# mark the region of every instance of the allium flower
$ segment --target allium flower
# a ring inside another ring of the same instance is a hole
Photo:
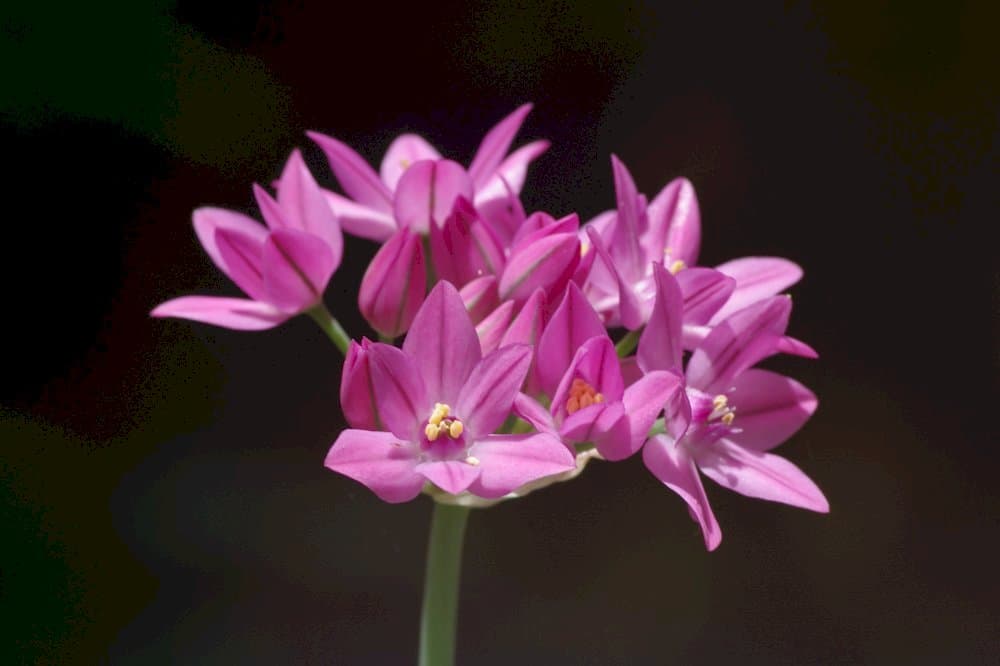
[[[548,148],[548,141],[534,141],[507,155],[513,139],[531,108],[531,104],[524,104],[486,133],[467,171],[457,163],[443,159],[438,151],[419,135],[405,133],[394,140],[383,158],[379,174],[374,171],[363,158],[345,144],[331,137],[313,131],[308,134],[325,152],[336,177],[347,196],[326,192],[326,200],[347,232],[377,241],[386,241],[400,226],[414,225],[418,231],[427,232],[427,216],[436,214],[439,223],[450,213],[451,204],[458,195],[463,196],[485,212],[500,206],[520,206],[520,202],[513,203],[522,187],[528,165]],[[433,201],[430,212],[426,204]]]
[[[814,482],[788,460],[766,452],[790,438],[808,419],[817,407],[816,395],[794,380],[766,370],[750,368],[757,362],[780,351],[792,304],[786,295],[764,299],[733,314],[716,326],[693,352],[686,370],[686,399],[668,402],[665,417],[666,433],[652,437],[643,448],[643,460],[653,474],[682,497],[702,529],[707,547],[711,550],[720,545],[721,533],[696,470],[722,485],[746,496],[780,502],[820,512],[829,511],[827,500]],[[637,358],[642,371],[677,369],[681,364],[681,295],[675,279],[662,266],[656,269],[657,296],[654,312],[641,338]]]
[[[485,498],[498,498],[533,480],[573,469],[575,462],[571,453],[550,434],[512,435],[491,434],[505,421],[530,365],[531,351],[527,345],[509,345],[482,357],[478,338],[457,290],[449,283],[441,282],[433,289],[417,315],[401,349],[377,343],[356,348],[355,355],[363,352],[363,363],[356,357],[345,368],[344,384],[370,388],[372,417],[365,415],[365,407],[352,405],[353,422],[375,422],[387,430],[344,430],[326,456],[326,466],[364,484],[386,502],[403,502],[415,498],[428,480],[451,495],[466,492]],[[353,377],[356,372],[368,373],[362,378]]]
[[[165,302],[150,312],[153,317],[179,317],[239,330],[258,330],[270,328],[319,304],[328,282],[341,262],[343,243],[340,227],[325,202],[322,192],[305,165],[299,152],[295,150],[286,164],[278,184],[277,202],[262,188],[255,185],[254,192],[267,227],[240,213],[218,208],[200,208],[193,213],[193,223],[200,242],[214,263],[248,295],[249,299],[202,296],[187,296]]]

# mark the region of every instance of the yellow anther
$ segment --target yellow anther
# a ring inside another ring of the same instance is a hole
[[[572,414],[580,409],[580,405],[579,401],[577,397],[571,396],[567,401],[566,405],[566,409],[568,414]]]
[[[733,423],[735,416],[734,412],[730,411],[725,414],[720,420],[727,426],[731,425]]]
[[[604,395],[600,393],[596,393],[593,399],[595,403],[603,403],[604,399]]]
[[[458,439],[461,435],[464,429],[464,427],[461,421],[455,420],[450,423],[448,427],[448,432],[449,436],[453,439]]]
[[[582,408],[588,407],[594,404],[594,398],[590,394],[584,393],[579,400],[581,409]]]
[[[681,260],[676,260],[670,265],[669,270],[672,274],[677,274],[686,267],[686,263]]]
[[[584,240],[580,245],[580,249],[581,257],[586,256],[590,249],[590,244]]]
[[[713,398],[712,404],[714,409],[718,410],[726,407],[728,403],[728,399],[726,395],[720,394]]]
[[[400,158],[400,165],[404,170],[408,168],[411,164],[410,160],[406,158],[402,158],[401,160]]]
[[[478,466],[480,463],[479,459],[473,456],[468,456],[465,460],[466,463],[472,466]]]
[[[450,408],[447,404],[439,403],[435,403],[434,409],[430,418],[429,419],[429,423],[435,425],[440,424],[442,420],[448,416],[450,412]]]
[[[428,441],[433,442],[438,438],[440,433],[439,429],[437,425],[432,423],[428,423],[425,427],[425,435]]]

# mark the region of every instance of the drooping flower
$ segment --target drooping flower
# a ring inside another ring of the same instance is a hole
[[[529,482],[574,468],[574,458],[558,439],[546,433],[523,435],[492,435],[508,416],[530,365],[531,351],[526,345],[508,345],[483,357],[476,333],[459,294],[449,282],[440,282],[431,292],[415,319],[401,349],[377,343],[366,346],[364,362],[345,364],[345,382],[364,386],[365,378],[358,379],[346,373],[369,372],[374,418],[368,417],[364,409],[359,410],[361,423],[380,422],[387,431],[349,429],[340,434],[327,455],[326,466],[366,485],[386,502],[403,502],[414,498],[428,481],[450,494],[468,492],[482,498],[499,498]]]
[[[218,208],[199,208],[193,214],[194,227],[201,244],[214,263],[248,295],[250,299],[204,296],[185,296],[165,302],[150,312],[153,317],[179,317],[239,330],[259,330],[271,328],[319,304],[328,282],[341,262],[343,243],[340,227],[325,202],[321,190],[309,172],[299,152],[294,151],[286,164],[278,184],[278,199],[274,199],[256,184],[253,190],[267,227],[240,213]]]
[[[790,437],[810,418],[818,403],[814,394],[795,380],[751,366],[780,351],[791,309],[791,300],[783,295],[762,300],[734,313],[715,326],[691,356],[686,369],[686,399],[667,403],[665,417],[665,433],[652,437],[643,448],[643,460],[653,474],[682,497],[702,529],[708,550],[718,547],[722,535],[698,475],[698,470],[719,484],[747,496],[785,503],[823,513],[830,509],[822,492],[800,469],[786,459],[767,453]],[[657,296],[654,313],[640,340],[637,358],[641,370],[675,369],[681,366],[681,294],[675,279],[662,267],[656,268]]]
[[[524,181],[528,165],[548,148],[548,141],[535,141],[507,154],[513,139],[532,107],[526,103],[502,120],[486,134],[467,170],[457,163],[443,159],[439,152],[419,135],[405,133],[394,140],[383,158],[379,174],[374,171],[363,158],[345,144],[331,137],[313,131],[308,134],[324,151],[336,177],[347,196],[326,191],[326,200],[347,232],[377,241],[384,241],[400,227],[412,223],[422,227],[427,211],[426,202],[431,198],[438,209],[439,223],[450,211],[450,205],[455,196],[462,195],[492,218],[516,217],[521,203],[516,200]],[[426,192],[438,190],[448,196],[428,197]],[[509,207],[517,210],[504,211]]]

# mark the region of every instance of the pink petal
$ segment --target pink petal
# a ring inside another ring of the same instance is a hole
[[[656,286],[656,295],[648,323],[641,335],[636,356],[640,368],[647,372],[654,370],[665,370],[677,373],[682,372],[682,359],[683,349],[681,333],[684,314],[683,295],[677,279],[659,263],[654,263],[653,268],[653,275]]]
[[[627,281],[634,281],[645,273],[647,259],[639,244],[639,239],[643,230],[640,219],[639,194],[633,179],[627,168],[616,156],[612,154],[611,158],[616,198],[616,203],[618,215],[614,238],[608,249],[616,267]]]
[[[684,322],[696,325],[706,325],[730,297],[735,287],[735,280],[713,269],[697,267],[692,267],[680,271],[675,277],[683,295]]]
[[[722,537],[721,530],[714,515],[693,461],[686,450],[664,436],[658,436],[651,439],[643,449],[643,460],[647,468],[664,484],[679,495],[685,501],[693,518],[701,527],[707,549],[711,551],[718,547]]]
[[[506,301],[499,306],[476,326],[476,332],[479,339],[482,352],[487,354],[497,349],[508,328],[513,315],[514,305],[513,301]]]
[[[622,401],[627,417],[630,436],[627,440],[630,446],[625,450],[612,451],[606,452],[598,447],[604,457],[610,460],[618,460],[632,455],[640,448],[647,437],[650,429],[665,406],[672,402],[678,393],[683,393],[681,378],[673,373],[662,371],[652,371],[626,389]]]
[[[593,246],[601,260],[616,282],[619,299],[618,308],[619,318],[622,325],[630,330],[635,330],[643,325],[649,315],[652,303],[648,305],[645,312],[630,284],[626,282],[608,251],[603,240],[594,228],[588,228],[587,232]]]
[[[480,477],[469,488],[470,492],[484,498],[499,498],[530,482],[548,476],[568,471],[575,468],[575,457],[558,439],[546,434],[528,435],[494,435],[478,440],[470,449],[470,454],[479,460],[482,469]]]
[[[383,242],[391,236],[398,228],[395,220],[390,213],[381,212],[353,201],[333,192],[322,190],[328,205],[345,232],[363,238],[379,242]]]
[[[346,194],[359,203],[385,213],[392,212],[392,193],[363,158],[345,144],[331,137],[315,132],[306,133],[323,150],[338,181]]]
[[[738,429],[728,437],[742,447],[758,451],[766,451],[784,442],[802,427],[814,412],[818,404],[816,397],[809,389],[791,378],[761,369],[749,369],[736,378],[734,388],[728,394],[730,405],[734,407],[736,416],[734,426]]]
[[[566,404],[573,379],[581,378],[602,394],[606,403],[619,402],[623,396],[624,384],[617,355],[613,345],[606,333],[588,340],[580,346],[560,382],[552,398],[551,411],[557,419],[566,418]],[[542,357],[540,363],[546,360]]]
[[[575,270],[580,258],[579,242],[575,233],[560,233],[547,236],[521,248],[510,257],[500,278],[499,293],[501,300],[512,300],[523,303],[537,288],[542,288],[548,296],[560,293],[565,287]]]
[[[368,350],[372,385],[380,419],[396,436],[405,441],[414,442],[419,441],[422,436],[421,428],[430,414],[432,401],[428,399],[427,389],[414,360],[400,349],[381,343],[372,343]]]
[[[524,104],[502,120],[485,135],[469,167],[469,174],[477,188],[483,186],[495,172],[502,161],[525,118],[532,108],[532,104]]]
[[[366,337],[361,344],[351,340],[343,365],[340,392],[341,407],[346,421],[354,428],[365,430],[383,430],[378,413],[368,354],[371,343]]]
[[[265,222],[271,231],[295,226],[287,219],[285,212],[274,198],[262,187],[254,182],[253,187],[253,192]]]
[[[150,314],[154,317],[176,317],[210,324],[236,330],[262,330],[269,329],[287,320],[291,315],[279,311],[268,303],[244,299],[201,296],[188,296],[173,299],[157,306]]]
[[[499,305],[499,299],[497,291],[497,277],[493,275],[487,275],[471,281],[461,288],[459,292],[473,322],[478,323]]]
[[[829,512],[829,504],[820,489],[796,466],[784,458],[771,454],[747,450],[725,439],[721,439],[709,447],[698,452],[697,463],[702,472],[717,483],[745,496],[779,502],[823,513]]]
[[[281,229],[271,232],[264,246],[262,273],[267,300],[279,308],[289,311],[302,311],[318,303],[336,267],[332,250],[324,240],[307,232],[290,229]]]
[[[526,175],[528,166],[549,148],[550,144],[547,140],[538,140],[525,145],[511,153],[500,165],[489,180],[481,187],[477,187],[475,202],[478,208],[481,203],[485,203],[495,199],[505,191],[509,190],[516,196],[522,190]]]
[[[551,396],[554,392],[580,346],[587,340],[596,336],[606,336],[606,330],[599,317],[575,283],[570,283],[566,289],[562,301],[552,316],[538,340],[537,352],[539,360],[537,365],[540,384],[545,393]]]
[[[325,460],[325,466],[365,485],[384,501],[392,503],[406,502],[416,497],[423,487],[424,479],[416,470],[418,462],[415,451],[390,433],[348,429],[342,432],[329,451]]]
[[[411,165],[400,179],[396,187],[394,203],[394,214],[399,226],[407,226],[418,233],[427,233],[432,225],[440,225],[451,214],[457,198],[462,197],[471,201],[473,194],[472,182],[460,164],[449,160],[425,160]]]
[[[573,443],[592,442],[601,454],[609,460],[621,460],[632,454],[638,447],[633,448],[627,415],[621,402],[595,404],[581,409],[566,417],[560,429],[560,435],[565,443]]]
[[[712,323],[721,321],[733,313],[766,298],[777,294],[799,281],[803,273],[802,269],[796,264],[786,259],[775,257],[746,257],[730,261],[716,267],[718,271],[735,279],[736,283],[735,289],[730,299],[714,317]]]
[[[449,460],[420,463],[416,468],[417,472],[422,475],[444,491],[456,495],[464,491],[480,476],[481,470],[479,466],[456,460]]]
[[[512,404],[522,385],[531,361],[531,349],[525,345],[511,345],[495,351],[484,357],[475,367],[462,388],[454,410],[463,420],[470,439],[476,439],[491,433],[504,423],[510,413]]]
[[[433,401],[454,405],[459,397],[461,388],[482,356],[478,337],[460,296],[452,284],[442,281],[437,284],[429,294],[415,317],[403,345],[403,350],[414,359]]]
[[[647,208],[651,228],[663,229],[664,237],[661,251],[672,261],[681,260],[691,267],[696,264],[699,251],[701,234],[699,205],[692,185],[687,179],[679,178],[667,184]]]
[[[504,335],[499,346],[506,346],[512,344],[526,344],[534,347],[538,342],[544,323],[544,311],[546,300],[544,289],[538,288],[532,294],[515,315]]]
[[[524,393],[519,392],[515,398],[514,402],[513,409],[517,416],[530,424],[541,432],[557,435],[558,430],[552,417],[548,410],[535,399]]]
[[[404,134],[397,137],[390,145],[382,161],[380,168],[380,173],[382,181],[389,190],[394,190],[400,178],[409,166],[420,161],[441,159],[439,152],[421,136],[414,134]]]
[[[228,277],[248,295],[256,300],[267,300],[263,280],[263,249],[267,239],[262,243],[255,237],[231,228],[218,227],[215,231],[215,244],[218,250],[223,268]]]
[[[502,247],[492,232],[478,217],[478,213],[466,199],[459,197],[455,201],[453,210],[441,225],[431,225],[430,230],[430,242],[433,260],[438,278],[462,285],[485,274],[500,274],[504,264],[504,255]]]
[[[807,358],[815,359],[819,357],[818,352],[806,343],[790,336],[784,336],[778,341],[777,348],[780,352]]]
[[[762,359],[776,353],[778,342],[786,329],[791,309],[791,300],[785,296],[776,296],[757,303],[737,312],[716,326],[692,354],[687,366],[687,380],[689,385],[710,394],[727,392],[736,376]]]
[[[374,329],[387,338],[395,338],[407,331],[413,321],[422,302],[425,290],[425,259],[420,236],[404,228],[396,232],[378,251],[366,270],[361,282],[358,298],[359,308],[363,316]]]
[[[198,238],[203,247],[216,266],[228,276],[228,270],[222,258],[215,240],[216,229],[225,229],[238,232],[255,240],[259,245],[263,245],[267,235],[267,228],[249,217],[240,213],[224,209],[211,207],[202,207],[194,211],[192,217],[195,230]]]
[[[499,194],[484,197],[477,193],[474,203],[482,218],[490,228],[503,247],[509,247],[515,235],[525,221],[526,215],[522,204],[518,196],[504,180],[497,178],[503,188]]]
[[[335,268],[339,266],[343,253],[343,239],[340,227],[321,190],[310,172],[298,150],[294,150],[284,168],[278,185],[277,200],[285,214],[285,218],[294,228],[311,233],[325,241],[331,249]]]
[[[542,211],[538,211],[528,217],[517,230],[510,247],[510,254],[514,254],[548,236],[557,234],[574,233],[579,233],[579,216],[573,213],[561,218],[557,219]]]

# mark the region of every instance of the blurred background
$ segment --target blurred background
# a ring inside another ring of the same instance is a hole
[[[254,212],[250,183],[270,183],[293,147],[300,146],[323,185],[334,181],[305,129],[333,133],[376,164],[396,133],[418,131],[449,156],[467,163],[484,131],[523,101],[536,103],[517,141],[548,137],[553,147],[529,170],[525,207],[588,218],[614,205],[609,153],[620,155],[649,195],[680,174],[697,186],[704,228],[702,264],[753,254],[788,256],[807,269],[796,288],[791,333],[818,348],[821,360],[782,359],[769,364],[814,388],[822,403],[811,423],[779,450],[819,482],[833,506],[828,517],[744,498],[705,482],[725,537],[719,551],[708,553],[682,502],[634,460],[592,465],[580,479],[473,515],[467,536],[458,644],[459,664],[992,663],[1000,644],[998,451],[992,422],[998,377],[996,245],[988,231],[997,221],[997,56],[989,3],[668,4],[625,2],[601,8],[570,2],[415,3],[399,10],[377,3],[187,1],[7,6],[2,10],[0,118],[5,160],[4,362],[0,416],[2,663],[258,663],[413,664],[430,500],[391,507],[321,463],[343,423],[338,407],[339,355],[313,323],[302,317],[270,332],[248,334],[146,316],[152,307],[173,295],[239,293],[204,255],[189,224],[192,208],[210,204]],[[376,247],[354,239],[325,299],[351,333],[366,333],[354,302],[361,273]]]

